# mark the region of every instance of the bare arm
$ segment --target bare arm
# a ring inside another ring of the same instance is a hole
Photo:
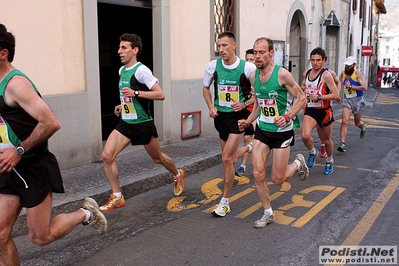
[[[341,91],[341,84],[340,80],[337,75],[336,72],[335,72],[331,70],[329,70],[331,75],[332,75],[334,82],[335,83],[339,93],[340,89]]]
[[[248,101],[252,99],[253,103],[254,103],[254,107],[251,113],[248,117],[247,119],[243,119],[238,121],[238,125],[240,130],[244,130],[246,128],[258,117],[259,111],[259,106],[255,92],[253,95]],[[255,77],[255,71],[254,71],[250,73],[249,80],[251,84],[251,86],[253,86]]]
[[[322,81],[325,85],[326,84],[330,91],[330,94],[326,95],[322,95],[322,100],[334,100],[339,101],[340,99],[340,97],[338,89],[334,80],[331,74],[327,71],[325,71],[322,76],[321,79],[321,83]]]
[[[60,122],[50,108],[37,93],[30,82],[25,77],[19,76],[15,76],[9,82],[5,91],[5,97],[8,103],[13,106],[18,106],[22,108],[31,116],[38,121],[38,123],[30,135],[21,142],[21,144],[27,152],[48,140],[53,134],[61,128]],[[21,158],[21,156],[17,153],[15,148],[10,148],[8,149],[2,149],[0,152],[2,153],[0,165],[1,169],[6,165],[12,169],[18,163]]]
[[[303,74],[303,78],[300,88],[301,86],[302,91],[305,91],[306,89],[306,70]]]
[[[209,87],[203,86],[203,96],[206,103],[208,107],[209,111],[209,115],[211,118],[215,118],[218,114],[217,113],[217,109],[213,104],[210,89]]]
[[[297,114],[298,114],[301,109],[302,109],[306,102],[306,98],[305,94],[303,90],[295,81],[291,73],[289,72],[285,69],[281,68],[279,71],[279,81],[280,85],[285,87],[294,98],[296,98],[296,99],[291,109],[286,115],[288,115],[290,119],[291,118]],[[304,84],[305,80],[306,79],[301,83]],[[302,86],[305,87],[305,85]]]
[[[151,100],[164,100],[165,96],[163,91],[160,86],[158,82],[156,82],[150,89],[149,91],[139,91],[139,95],[138,96],[139,98],[143,98]],[[127,97],[136,97],[134,93],[134,89],[128,88],[126,87],[122,89],[122,94]]]
[[[360,86],[356,86],[352,85],[352,89],[364,91],[367,91],[367,87],[365,83],[364,78],[361,72],[360,71],[356,71],[356,77],[358,80],[360,84]]]

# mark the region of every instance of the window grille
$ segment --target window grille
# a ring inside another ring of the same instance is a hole
[[[235,34],[235,0],[214,0],[214,48],[215,56],[219,55],[217,47],[217,39],[220,33],[225,31],[229,31]]]

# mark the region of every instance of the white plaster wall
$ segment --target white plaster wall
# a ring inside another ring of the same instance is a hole
[[[172,127],[170,127],[170,134],[172,142],[180,141],[180,116],[182,112],[202,111],[202,134],[207,135],[215,132],[213,119],[209,118],[209,113],[202,94],[202,80],[206,64],[213,59],[211,52],[211,30],[213,1],[204,0],[200,1],[184,0],[170,0],[170,16],[171,82],[170,96],[173,100],[170,112]],[[286,41],[287,17],[293,4],[299,1],[305,8],[304,13],[309,13],[311,8],[311,1],[307,0],[303,1],[295,0],[284,1],[262,0],[242,0],[236,2],[238,11],[237,16],[237,56],[243,58],[247,49],[252,47],[255,40],[259,37],[265,36],[275,40]]]
[[[97,29],[96,0],[47,1],[43,0],[30,1],[22,0],[2,0],[0,11],[1,23],[5,24],[14,35],[16,39],[16,52],[13,65],[29,76],[38,88],[45,101],[51,108],[61,122],[62,128],[49,139],[49,148],[57,156],[61,169],[65,169],[99,160],[102,148],[101,131],[100,102]],[[84,23],[83,17],[87,18]]]
[[[5,24],[8,30],[12,32],[16,39],[16,53],[14,62],[14,66],[28,75],[35,83],[43,95],[51,95],[81,92],[85,91],[83,35],[82,20],[82,0],[57,1],[35,0],[36,1],[16,0],[2,0],[1,3],[0,13],[1,23]]]

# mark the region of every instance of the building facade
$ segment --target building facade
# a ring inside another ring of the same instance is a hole
[[[119,36],[127,32],[139,34],[143,40],[143,52],[139,60],[148,66],[159,80],[166,97],[163,102],[154,102],[152,109],[161,144],[183,142],[185,133],[194,131],[194,135],[207,135],[216,133],[202,94],[202,80],[206,64],[218,56],[215,44],[218,33],[225,30],[233,31],[237,39],[237,55],[243,58],[247,49],[251,48],[256,38],[263,36],[271,38],[275,43],[275,61],[288,69],[299,84],[303,80],[303,73],[309,66],[309,52],[318,45],[327,51],[328,67],[338,72],[342,71],[344,59],[349,55],[356,55],[363,71],[368,71],[369,58],[361,57],[361,45],[370,45],[370,17],[372,5],[371,0],[289,0],[283,1],[261,0],[135,0],[85,0],[47,1],[3,0],[0,12],[1,22],[15,35],[17,44],[14,66],[26,73],[35,83],[47,102],[62,122],[62,128],[50,140],[50,149],[58,156],[62,170],[100,160],[104,142],[118,120],[113,114],[114,106],[118,104],[118,70],[121,65],[117,52],[119,44]],[[361,12],[353,9],[353,2],[363,3]]]

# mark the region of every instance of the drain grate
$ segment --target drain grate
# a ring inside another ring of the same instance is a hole
[[[199,154],[205,151],[203,150],[194,148],[177,146],[169,145],[168,146],[162,147],[161,146],[161,150],[163,153],[172,154],[183,156],[191,156]]]

